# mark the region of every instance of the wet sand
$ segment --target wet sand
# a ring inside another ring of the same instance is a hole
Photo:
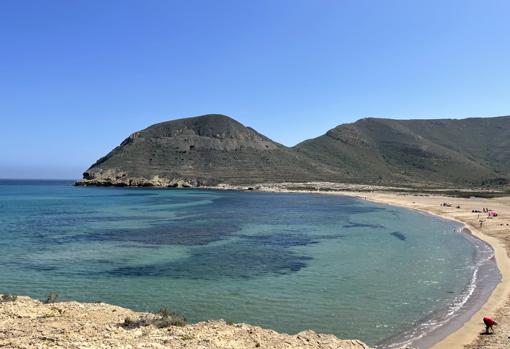
[[[429,195],[371,192],[342,192],[341,194],[360,198],[375,202],[399,206],[419,210],[446,218],[462,222],[472,235],[490,244],[494,250],[497,264],[501,274],[501,280],[485,303],[470,317],[462,324],[450,324],[445,327],[455,331],[449,334],[445,331],[434,332],[417,345],[421,347],[430,347],[434,349],[477,348],[490,348],[501,349],[510,347],[510,299],[510,260],[508,252],[510,251],[510,197],[496,198],[491,199],[477,198],[462,199],[437,195]],[[495,328],[495,334],[489,335],[480,334],[485,330],[481,319],[488,315],[492,316],[500,323]],[[486,213],[473,213],[473,209],[481,211],[484,207],[497,211],[498,217],[488,218]],[[448,203],[452,206],[442,206],[441,203]],[[480,220],[484,221],[480,228]]]

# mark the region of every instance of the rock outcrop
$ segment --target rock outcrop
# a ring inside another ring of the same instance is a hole
[[[305,331],[295,335],[281,334],[271,330],[245,324],[228,324],[221,320],[202,322],[181,327],[171,326],[160,328],[149,323],[156,315],[148,313],[140,313],[116,306],[100,303],[59,302],[60,303],[45,304],[27,297],[18,297],[16,301],[0,302],[0,348],[60,348],[64,349],[83,348],[171,348],[230,349],[265,348],[284,349],[301,348],[370,349],[367,345],[357,340],[342,340],[332,335],[319,334],[312,331]],[[133,321],[126,325],[126,317]]]

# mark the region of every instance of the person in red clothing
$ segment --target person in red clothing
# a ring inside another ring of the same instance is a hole
[[[494,331],[493,326],[498,324],[496,323],[498,322],[494,321],[491,317],[485,317],[484,316],[483,321],[486,327],[486,334],[489,334],[489,328],[494,334]]]

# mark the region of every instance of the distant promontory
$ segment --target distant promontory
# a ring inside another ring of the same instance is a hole
[[[212,114],[160,123],[134,133],[127,138],[117,147],[100,159],[87,170],[77,185],[183,187],[215,186],[220,184],[235,185],[254,185],[260,183],[306,182],[314,181],[383,185],[444,187],[450,186],[477,187],[507,186],[510,180],[510,116],[487,118],[420,120],[398,120],[374,118],[366,118],[353,123],[338,126],[319,137],[305,141],[293,147],[287,147],[277,143],[254,130],[225,115]]]

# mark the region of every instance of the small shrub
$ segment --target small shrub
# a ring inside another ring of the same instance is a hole
[[[47,304],[56,303],[58,299],[59,295],[57,292],[50,292],[47,297],[47,298],[43,303]]]
[[[161,309],[156,313],[164,317],[168,317],[172,316],[173,312],[168,308],[164,307],[163,308],[159,308]]]
[[[186,325],[186,319],[183,317],[178,315],[174,315],[170,317],[163,317],[160,319],[155,320],[153,323],[156,327],[160,328],[164,328],[172,326],[177,326],[181,327]]]
[[[128,327],[130,327],[134,325],[135,323],[135,321],[129,317],[127,317],[124,319],[123,326]]]
[[[3,294],[1,298],[1,302],[13,302],[17,300],[17,296],[16,295],[8,294]]]
[[[122,326],[125,328],[129,329],[143,327],[148,325],[149,324],[147,320],[142,318],[134,319],[133,319],[130,317],[126,317],[121,325]]]
[[[162,315],[161,316],[161,318],[153,321],[154,325],[159,328],[163,328],[171,326],[185,326],[186,324],[186,319],[182,316],[172,311],[168,308],[164,307],[166,308],[161,308],[156,314]]]

